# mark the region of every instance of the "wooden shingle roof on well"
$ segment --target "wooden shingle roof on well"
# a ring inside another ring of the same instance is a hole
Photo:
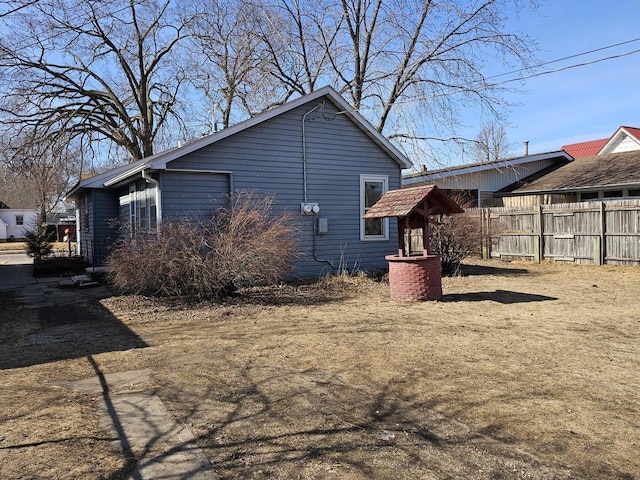
[[[429,206],[434,208],[427,213],[430,215],[443,214],[462,213],[463,209],[456,203],[446,195],[435,185],[428,185],[416,187],[390,191],[385,194],[363,217],[368,218],[405,217],[409,216],[415,209],[421,207],[424,201],[427,199]]]
[[[530,181],[524,180],[519,187],[512,190],[511,194],[549,193],[559,191],[577,191],[602,187],[604,188],[611,187],[640,185],[640,150],[600,155],[578,159],[548,174]]]

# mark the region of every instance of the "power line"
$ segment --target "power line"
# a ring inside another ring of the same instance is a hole
[[[637,38],[610,45],[575,54],[541,63],[527,68],[527,70],[530,70],[548,65],[575,58],[617,47],[640,41],[640,37]],[[526,69],[521,69],[508,72],[506,72],[489,77],[487,77],[487,80],[498,78],[504,76],[522,72],[522,71]]]
[[[451,96],[459,93],[462,89],[466,90],[473,89],[487,89],[514,82],[526,80],[567,70],[587,66],[605,61],[624,57],[640,53],[640,49],[636,49],[628,52],[595,59],[590,61],[573,64],[524,76],[520,76],[494,83],[486,82],[489,80],[516,73],[521,73],[526,69],[523,69],[507,72],[487,77],[483,80],[478,80],[469,84],[451,88],[449,91],[433,95],[417,97],[404,100],[398,100],[393,103],[397,104],[410,103],[419,100],[427,100],[435,98]],[[640,41],[640,37],[630,40],[571,55],[541,63],[526,70],[530,70],[562,61],[579,57],[617,47]],[[377,107],[369,107],[372,109]]]
[[[558,68],[537,73],[526,76],[514,78],[502,81],[497,83],[491,84],[491,86],[496,86],[512,82],[524,80],[541,76],[559,72],[567,70],[586,66],[598,63],[609,60],[620,58],[631,55],[635,54],[640,53],[640,49],[635,50],[624,53],[601,58],[590,61]]]

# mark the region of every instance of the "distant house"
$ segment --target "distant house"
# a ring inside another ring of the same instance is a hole
[[[640,149],[640,128],[621,126],[616,131],[611,137],[607,138],[566,145],[561,148],[568,153],[575,159],[613,153],[617,153],[636,150]]]
[[[105,247],[119,235],[113,226],[114,218],[138,231],[157,232],[165,221],[209,214],[216,209],[227,205],[229,195],[244,189],[275,195],[275,211],[294,214],[300,255],[295,264],[295,274],[299,276],[317,275],[337,267],[342,260],[366,270],[385,268],[385,256],[397,249],[397,229],[386,219],[365,222],[361,216],[388,190],[400,188],[402,169],[410,168],[410,162],[330,87],[325,87],[234,126],[185,145],[80,181],[66,196],[77,205],[77,233],[80,252],[95,263],[104,261]]]
[[[531,175],[545,173],[556,169],[571,162],[573,158],[564,150],[530,155],[526,152],[523,156],[500,160],[462,165],[436,170],[423,170],[422,172],[403,176],[403,185],[407,187],[435,184],[447,194],[460,194],[465,196],[475,205],[480,207],[489,206],[502,206],[502,198],[495,195],[495,193]]]
[[[562,147],[575,156],[576,160],[553,171],[529,176],[495,193],[496,197],[502,198],[504,206],[557,203],[617,198],[640,198],[640,129],[631,127],[622,126],[609,138],[568,145]],[[554,201],[545,201],[545,199],[561,199]]]
[[[621,125],[610,138],[565,145],[560,151],[529,155],[496,161],[462,165],[403,176],[403,185],[408,186],[434,184],[449,194],[457,192],[467,195],[480,207],[495,206],[506,206],[510,207],[574,202],[597,199],[639,197],[640,160],[640,129]]]
[[[516,205],[519,198],[538,199],[542,196],[562,196],[566,202],[574,202],[599,199],[622,198],[640,198],[640,150],[599,155],[578,159],[554,171],[538,177],[530,177],[495,194],[504,198],[506,206]]]
[[[23,208],[14,209],[0,202],[0,242],[16,240],[23,240],[28,231],[34,231],[37,225],[37,212],[33,209],[21,209]]]

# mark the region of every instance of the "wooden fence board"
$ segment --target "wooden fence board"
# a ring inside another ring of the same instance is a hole
[[[482,244],[483,253],[487,258],[494,257],[516,259],[545,260],[580,263],[634,265],[640,265],[640,200],[617,200],[613,201],[588,202],[519,207],[497,207],[467,210],[468,214],[477,215],[483,227],[483,237],[492,239]]]

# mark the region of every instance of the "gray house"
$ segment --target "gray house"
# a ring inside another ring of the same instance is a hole
[[[130,225],[135,231],[159,232],[164,221],[211,214],[213,210],[227,205],[229,195],[244,189],[274,195],[274,213],[287,212],[295,215],[299,253],[294,272],[297,276],[312,276],[333,270],[342,261],[365,270],[386,268],[385,256],[396,249],[397,228],[386,219],[363,221],[363,215],[386,191],[401,188],[401,170],[410,167],[410,162],[330,87],[326,87],[229,128],[187,144],[80,181],[67,195],[67,199],[75,201],[77,209],[77,234],[80,253],[95,264],[103,263],[109,246],[118,236],[113,220]]]

